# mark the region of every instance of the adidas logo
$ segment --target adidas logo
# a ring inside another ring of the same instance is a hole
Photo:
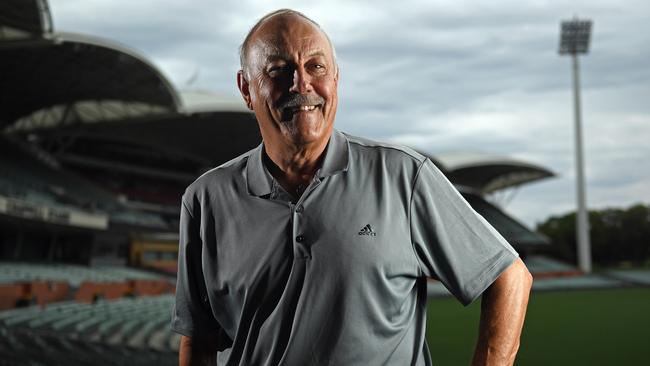
[[[360,230],[358,234],[359,235],[363,235],[376,236],[376,233],[374,232],[369,224],[368,224]]]

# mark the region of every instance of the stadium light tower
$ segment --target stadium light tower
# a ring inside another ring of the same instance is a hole
[[[576,165],[577,203],[578,207],[576,220],[578,266],[583,272],[587,273],[591,272],[591,256],[588,215],[586,205],[586,192],[584,170],[581,118],[580,92],[579,71],[578,55],[588,53],[592,24],[591,20],[581,20],[575,17],[571,21],[561,21],[561,28],[559,54],[561,55],[570,54],[572,58],[573,70],[574,109],[575,123],[575,145]]]

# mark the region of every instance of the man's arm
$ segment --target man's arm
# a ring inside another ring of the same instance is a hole
[[[216,334],[211,336],[201,337],[193,337],[181,336],[179,350],[179,366],[216,366],[217,348],[216,350],[217,338]]]
[[[479,335],[472,363],[473,366],[504,365],[513,365],[518,349],[532,282],[532,277],[521,259],[517,259],[513,264],[508,267],[482,295],[481,314],[479,328]]]

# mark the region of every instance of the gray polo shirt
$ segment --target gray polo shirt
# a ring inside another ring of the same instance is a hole
[[[171,329],[189,337],[217,331],[222,334],[218,362],[228,365],[431,365],[425,338],[426,308],[426,277],[435,276],[465,305],[479,296],[518,255],[511,246],[480,216],[472,209],[430,160],[409,149],[349,136],[335,130],[329,142],[323,164],[298,202],[293,203],[268,172],[263,162],[263,145],[204,174],[188,187],[183,197],[181,210],[178,279]]]

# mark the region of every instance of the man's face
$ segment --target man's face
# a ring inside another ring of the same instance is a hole
[[[260,26],[252,37],[249,47],[247,73],[240,74],[239,86],[247,103],[254,111],[265,140],[282,140],[295,146],[328,140],[333,127],[337,104],[337,93],[338,73],[328,40],[318,28],[306,20],[296,16],[280,16],[268,20]]]

